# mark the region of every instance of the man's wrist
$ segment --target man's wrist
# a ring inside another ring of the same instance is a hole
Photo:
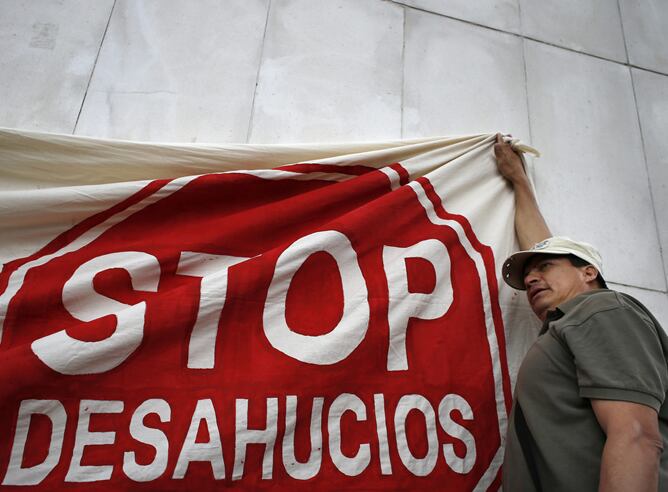
[[[510,177],[509,180],[517,192],[518,191],[528,191],[533,193],[531,185],[528,176],[523,172],[515,176]]]

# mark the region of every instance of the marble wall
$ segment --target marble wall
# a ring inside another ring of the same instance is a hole
[[[663,0],[402,0],[95,0],[2,0],[0,6],[0,126],[132,140],[198,142],[274,142],[376,140],[422,136],[504,131],[520,137],[544,152],[532,166],[543,210],[555,233],[577,237],[597,244],[605,257],[606,276],[614,288],[630,292],[646,303],[668,328],[668,143],[664,137],[668,132],[668,4]]]

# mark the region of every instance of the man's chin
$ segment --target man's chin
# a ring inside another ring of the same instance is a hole
[[[533,311],[538,318],[542,321],[544,321],[548,311],[552,308],[548,303],[535,302],[530,304]]]

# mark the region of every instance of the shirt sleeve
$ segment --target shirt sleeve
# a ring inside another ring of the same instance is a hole
[[[664,349],[656,327],[645,317],[628,307],[620,307],[596,313],[580,325],[566,327],[563,332],[563,336],[574,357],[580,396],[585,398],[627,401],[647,405],[658,411],[664,400],[668,385],[668,369]]]

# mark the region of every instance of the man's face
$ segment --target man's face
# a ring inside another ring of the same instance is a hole
[[[524,283],[527,290],[527,298],[534,312],[541,320],[545,319],[548,310],[554,310],[557,306],[583,292],[592,289],[591,280],[591,267],[574,267],[567,258],[544,254],[537,254],[529,259],[524,268]]]

